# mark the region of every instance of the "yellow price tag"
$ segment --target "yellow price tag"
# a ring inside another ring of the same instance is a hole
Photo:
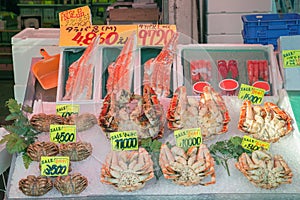
[[[65,156],[42,156],[40,161],[41,169],[41,175],[44,176],[64,176],[68,175],[69,167],[69,157]]]
[[[201,129],[199,128],[195,128],[191,129],[186,129],[178,130],[174,131],[174,135],[176,140],[176,145],[179,147],[183,147],[181,148],[187,149],[192,146],[196,146],[199,147],[202,142],[202,138]]]
[[[283,66],[285,68],[287,68],[300,67],[300,50],[282,50]]]
[[[91,26],[92,24],[91,12],[89,7],[87,6],[82,6],[84,7],[80,7],[73,9],[64,11],[59,13],[59,18],[60,26],[61,28],[66,27],[70,27],[87,26]]]
[[[70,26],[62,27],[60,30],[60,37],[59,46],[87,46],[98,36],[100,36],[99,45],[110,46],[114,45],[121,46],[125,44],[128,39],[133,33],[137,31],[137,25],[93,25],[89,26],[80,26],[76,27]]]
[[[113,152],[114,151],[133,150],[138,150],[138,136],[136,131],[125,131],[121,132],[114,132],[110,133],[110,138]]]
[[[50,126],[50,140],[51,142],[60,143],[75,142],[76,140],[76,125],[57,125],[53,124],[51,125]]]
[[[176,25],[162,24],[142,24],[138,25],[138,45],[141,46],[164,46],[167,44],[171,37],[176,31]]]
[[[255,139],[249,136],[247,136],[245,135],[242,140],[241,146],[245,149],[252,151],[259,150],[263,149],[262,148],[266,150],[269,150],[270,146],[270,143]]]
[[[263,100],[265,94],[265,90],[244,84],[241,84],[240,90],[239,91],[238,98],[244,100],[249,100],[254,104],[260,104]]]
[[[79,108],[81,107],[77,104],[57,104],[56,107],[56,114],[61,116],[65,118],[66,118],[72,115],[73,114],[77,115],[79,112]]]

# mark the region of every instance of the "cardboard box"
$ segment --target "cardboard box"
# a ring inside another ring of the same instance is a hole
[[[121,8],[117,9],[113,9],[109,10],[109,20],[115,23],[118,22],[154,22],[154,23],[158,22],[159,18],[159,12],[158,8]]]

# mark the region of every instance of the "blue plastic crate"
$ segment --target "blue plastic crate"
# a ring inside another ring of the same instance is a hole
[[[243,31],[244,37],[249,38],[276,38],[276,39],[281,36],[295,35],[299,35],[300,33],[300,15],[296,13],[288,13],[284,14],[262,14],[244,15],[241,17],[243,22]]]
[[[251,38],[245,37],[243,36],[244,45],[245,44],[260,44],[265,45],[272,44],[274,46],[274,50],[277,50],[277,40],[278,38]]]

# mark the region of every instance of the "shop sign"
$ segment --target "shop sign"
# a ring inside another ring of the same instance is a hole
[[[68,26],[60,28],[60,37],[59,46],[69,46],[73,47],[80,46],[88,46],[93,40],[95,38],[99,36],[100,37],[99,44],[106,46],[120,46],[124,45],[130,36],[134,33],[136,33],[137,27],[136,25],[92,25],[88,26]]]
[[[172,36],[176,31],[176,27],[175,25],[161,24],[138,24],[137,27],[138,45],[141,46],[165,46],[171,38]]]
[[[61,143],[76,142],[76,125],[59,125],[51,124],[50,127],[50,141],[56,143]]]
[[[110,137],[112,149],[113,151],[117,151],[134,150],[138,150],[138,137],[137,132],[133,130],[134,131],[130,131],[114,132],[110,133]]]
[[[183,129],[174,131],[174,136],[176,140],[176,145],[184,149],[188,149],[189,147],[194,146],[199,147],[202,142],[202,138],[201,129],[199,128],[194,128],[192,129]]]
[[[282,50],[283,67],[286,68],[291,68],[300,67],[300,50]]]
[[[247,136],[245,135],[242,140],[241,146],[245,149],[252,151],[260,150],[264,149],[265,150],[269,150],[270,146],[270,143],[255,139],[249,136]]]
[[[67,156],[42,156],[41,159],[40,163],[41,167],[41,175],[44,176],[64,176],[68,175],[69,167],[69,157]]]
[[[56,114],[65,118],[66,118],[72,115],[78,115],[80,106],[77,104],[56,104]]]
[[[238,98],[244,100],[249,100],[254,104],[261,104],[261,103],[263,100],[265,94],[265,90],[248,85],[242,83],[239,91]]]
[[[73,9],[64,11],[59,13],[59,19],[60,27],[70,27],[87,26],[91,26],[92,24],[91,12],[89,6],[82,6],[84,7],[80,7]]]

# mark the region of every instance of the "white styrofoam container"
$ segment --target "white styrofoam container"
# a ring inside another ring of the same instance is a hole
[[[11,162],[12,155],[8,153],[5,146],[6,146],[6,143],[2,144],[0,144],[0,174],[1,174],[5,171],[6,171],[9,166],[10,166]],[[4,128],[0,128],[0,141],[4,135],[8,134],[8,133]]]
[[[247,15],[252,14],[254,13],[220,13],[216,14],[207,14],[206,16],[207,20],[206,31],[207,34],[240,34],[243,29],[243,22],[241,18],[242,15]]]
[[[231,44],[192,44],[188,45],[178,45],[177,51],[177,55],[176,68],[178,77],[177,78],[177,82],[178,86],[183,85],[187,86],[187,92],[189,96],[193,94],[192,88],[191,77],[187,76],[190,72],[185,68],[192,59],[202,60],[200,59],[210,60],[212,67],[212,80],[210,83],[218,92],[218,87],[217,70],[216,61],[222,59],[226,60],[233,59],[238,62],[239,74],[239,79],[238,81],[240,85],[243,83],[247,84],[247,75],[246,60],[259,60],[264,59],[268,60],[269,67],[269,71],[270,83],[272,86],[272,96],[265,96],[265,99],[269,99],[276,103],[279,99],[279,92],[282,88],[282,78],[280,74],[278,64],[273,49],[272,45]],[[188,50],[188,54],[184,52]]]
[[[278,40],[279,58],[279,63],[284,82],[284,88],[288,91],[299,91],[300,89],[299,79],[300,77],[300,66],[289,68],[284,68],[282,55],[282,51],[285,50],[300,50],[300,35],[295,35],[291,36],[280,36]]]
[[[26,89],[27,86],[25,85],[19,84],[15,84],[14,87],[14,97],[17,101],[19,103],[23,103],[25,95]]]
[[[206,0],[207,8],[207,12],[210,13],[232,12],[268,12],[272,11],[272,0],[250,0],[252,1],[246,0]]]
[[[37,29],[31,28],[27,28],[12,37],[12,54],[13,58],[14,78],[15,84],[20,84],[25,85],[27,84],[28,76],[31,64],[32,57],[42,57],[40,53],[40,49],[43,48],[47,51],[49,55],[52,55],[60,53],[60,49],[58,45],[59,43],[59,29],[49,28],[43,28]]]
[[[206,43],[213,44],[243,44],[243,36],[240,34],[222,34],[218,35],[205,35],[205,37]]]

